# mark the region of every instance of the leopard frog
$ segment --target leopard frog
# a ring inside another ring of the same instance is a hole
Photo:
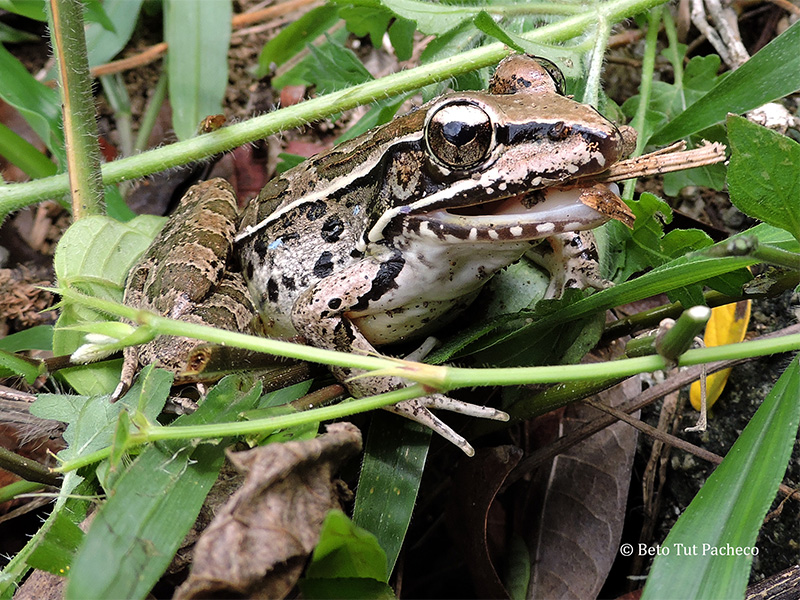
[[[562,95],[559,72],[552,64],[526,55],[514,55],[499,64],[487,91],[449,93],[389,123],[310,159],[270,181],[236,223],[234,194],[229,184],[217,179],[193,187],[152,248],[173,248],[163,260],[147,254],[131,275],[125,301],[175,317],[213,322],[229,329],[249,330],[251,310],[221,308],[228,294],[236,297],[238,307],[247,306],[245,286],[223,268],[232,259],[238,263],[264,335],[297,338],[321,348],[369,354],[381,346],[427,335],[458,317],[495,273],[533,250],[552,275],[551,297],[566,286],[601,285],[592,258],[592,240],[582,233],[611,219],[630,220],[628,209],[609,187],[578,182],[600,173],[625,155],[631,141],[594,109]],[[507,419],[503,412],[436,395],[397,404],[391,410],[430,427],[470,454],[472,447],[428,409],[442,408],[484,418]],[[360,377],[355,369],[335,367],[332,373],[356,396],[372,395],[406,385],[400,378]],[[124,382],[137,367],[154,359],[178,371],[180,359],[168,357],[177,342],[161,338],[159,352],[149,348],[128,350]],[[186,222],[197,223],[205,242],[199,258],[190,258]],[[189,284],[167,285],[166,276],[180,271]],[[213,308],[196,306],[204,298]]]

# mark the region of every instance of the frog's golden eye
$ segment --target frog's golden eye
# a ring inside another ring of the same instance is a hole
[[[488,114],[477,105],[463,102],[458,102],[444,105],[435,112],[427,124],[426,139],[429,150],[436,159],[448,167],[461,170],[470,168],[483,162],[492,150],[494,134],[492,122]]]

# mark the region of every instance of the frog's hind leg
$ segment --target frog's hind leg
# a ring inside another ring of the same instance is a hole
[[[440,394],[435,394],[430,396],[402,402],[385,408],[389,411],[419,423],[435,432],[459,448],[469,456],[473,456],[475,452],[472,446],[461,436],[428,409],[436,409],[446,410],[468,416],[500,421],[508,421],[509,417],[507,413],[490,407],[480,406],[456,400]]]

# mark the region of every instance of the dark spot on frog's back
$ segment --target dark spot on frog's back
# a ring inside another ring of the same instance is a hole
[[[344,230],[344,225],[341,219],[335,215],[328,218],[323,225],[321,231],[321,236],[324,241],[330,243],[338,241]]]
[[[279,290],[278,285],[274,279],[270,278],[267,283],[267,293],[269,301],[273,303],[278,301],[279,294]]]
[[[282,283],[285,288],[293,292],[296,288],[296,284],[294,278],[282,274]]]
[[[317,260],[313,268],[313,273],[316,277],[323,278],[328,276],[333,272],[334,266],[332,259],[332,253],[328,251],[324,251]]]
[[[313,221],[323,216],[327,213],[327,205],[323,200],[318,200],[314,202],[309,204],[306,213],[306,217],[309,221]]]

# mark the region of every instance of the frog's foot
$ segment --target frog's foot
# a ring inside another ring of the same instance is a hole
[[[500,421],[508,421],[509,417],[507,413],[490,407],[480,406],[456,400],[440,394],[425,397],[402,402],[385,408],[399,415],[410,419],[430,429],[455,445],[469,456],[474,456],[474,449],[468,442],[429,410],[434,409],[447,410],[468,416]]]
[[[545,239],[542,244],[537,245],[525,254],[528,258],[549,272],[550,276],[550,283],[544,297],[548,299],[561,297],[566,288],[584,289],[588,288],[603,289],[613,285],[601,277],[594,237],[591,231],[581,231],[556,234]]]

